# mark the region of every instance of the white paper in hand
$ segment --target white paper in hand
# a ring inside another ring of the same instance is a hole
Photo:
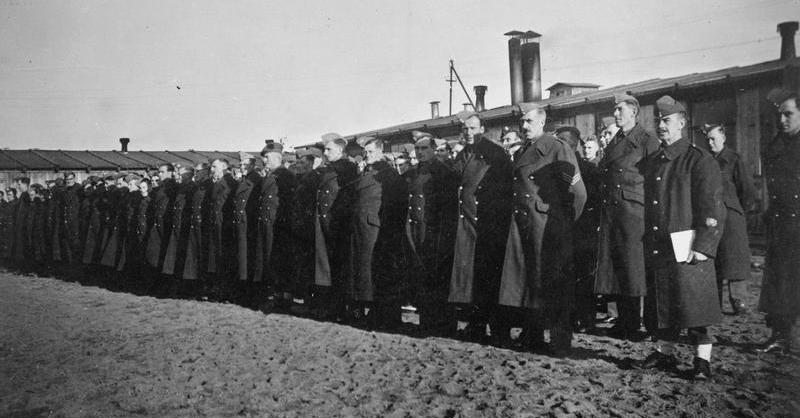
[[[685,231],[674,232],[670,234],[671,240],[676,261],[679,262],[686,262],[692,249],[693,243],[695,236],[695,230],[683,230]]]

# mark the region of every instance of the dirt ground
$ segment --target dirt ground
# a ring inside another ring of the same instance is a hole
[[[573,356],[562,359],[440,338],[423,338],[373,332],[281,314],[266,314],[229,304],[182,300],[156,299],[58,280],[0,272],[0,417],[67,416],[223,417],[232,416],[380,416],[397,417],[438,416],[719,416],[723,417],[800,416],[800,360],[795,356],[757,355],[753,347],[768,336],[761,314],[753,313],[738,317],[726,315],[723,323],[713,329],[720,339],[713,354],[714,381],[692,384],[681,374],[630,369],[630,360],[644,358],[652,349],[652,343],[632,343],[594,335],[576,335]],[[690,368],[692,353],[688,346],[681,347],[682,370]],[[748,305],[755,306],[759,287],[759,275],[755,273]]]

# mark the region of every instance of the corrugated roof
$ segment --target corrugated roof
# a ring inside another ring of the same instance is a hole
[[[35,167],[53,167],[53,164],[41,156],[36,154],[30,150],[3,150],[4,153],[13,160],[18,163],[18,165],[32,170]]]
[[[154,168],[163,163],[196,164],[200,162],[205,162],[218,158],[230,161],[239,161],[239,152],[223,151],[132,151],[125,153],[118,151],[105,151],[45,150],[32,149],[28,150],[16,150],[0,149],[0,170],[11,171],[19,171],[26,170],[30,171],[99,170],[144,170]],[[260,152],[248,152],[257,157]]]
[[[672,91],[676,89],[683,90],[741,80],[781,71],[787,66],[800,64],[800,57],[787,61],[770,61],[742,67],[732,67],[709,72],[697,73],[662,79],[656,78],[572,95],[546,99],[538,102],[550,109],[567,109],[584,105],[612,101],[615,93],[629,93],[635,96],[643,96]],[[346,140],[362,136],[385,136],[417,130],[433,129],[458,124],[458,119],[454,115],[405,123],[384,128],[362,132],[357,134],[347,136]],[[518,111],[515,105],[507,105],[481,112],[481,116],[486,120],[511,116]],[[311,143],[296,148],[305,148],[315,144]]]
[[[110,162],[102,159],[92,154],[88,151],[81,151],[63,150],[62,153],[77,161],[78,161],[72,169],[78,169],[83,170],[87,169],[104,170],[113,170],[117,167]],[[37,168],[40,169],[47,169],[45,168]]]
[[[17,170],[21,169],[20,164],[9,156],[5,154],[4,150],[0,150],[0,169],[5,170]]]

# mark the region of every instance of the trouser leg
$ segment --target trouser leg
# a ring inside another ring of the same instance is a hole
[[[632,332],[636,331],[640,328],[641,320],[641,297],[617,296],[618,321],[617,321],[619,328],[627,332]]]

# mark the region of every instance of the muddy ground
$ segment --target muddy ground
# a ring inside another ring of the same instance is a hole
[[[230,304],[153,298],[55,279],[0,272],[0,416],[21,417],[58,416],[226,417],[231,416],[386,416],[391,417],[444,416],[719,416],[723,417],[800,416],[800,360],[795,356],[757,355],[754,346],[768,336],[761,314],[726,315],[722,324],[713,330],[721,339],[713,354],[714,381],[690,384],[683,374],[630,369],[630,360],[644,358],[652,349],[652,343],[633,343],[595,335],[576,335],[573,355],[562,359],[441,338],[415,338],[406,335],[379,333],[282,314],[267,314]],[[754,274],[748,305],[755,306],[759,287],[759,274]],[[690,367],[692,354],[688,346],[681,347],[682,370]]]

